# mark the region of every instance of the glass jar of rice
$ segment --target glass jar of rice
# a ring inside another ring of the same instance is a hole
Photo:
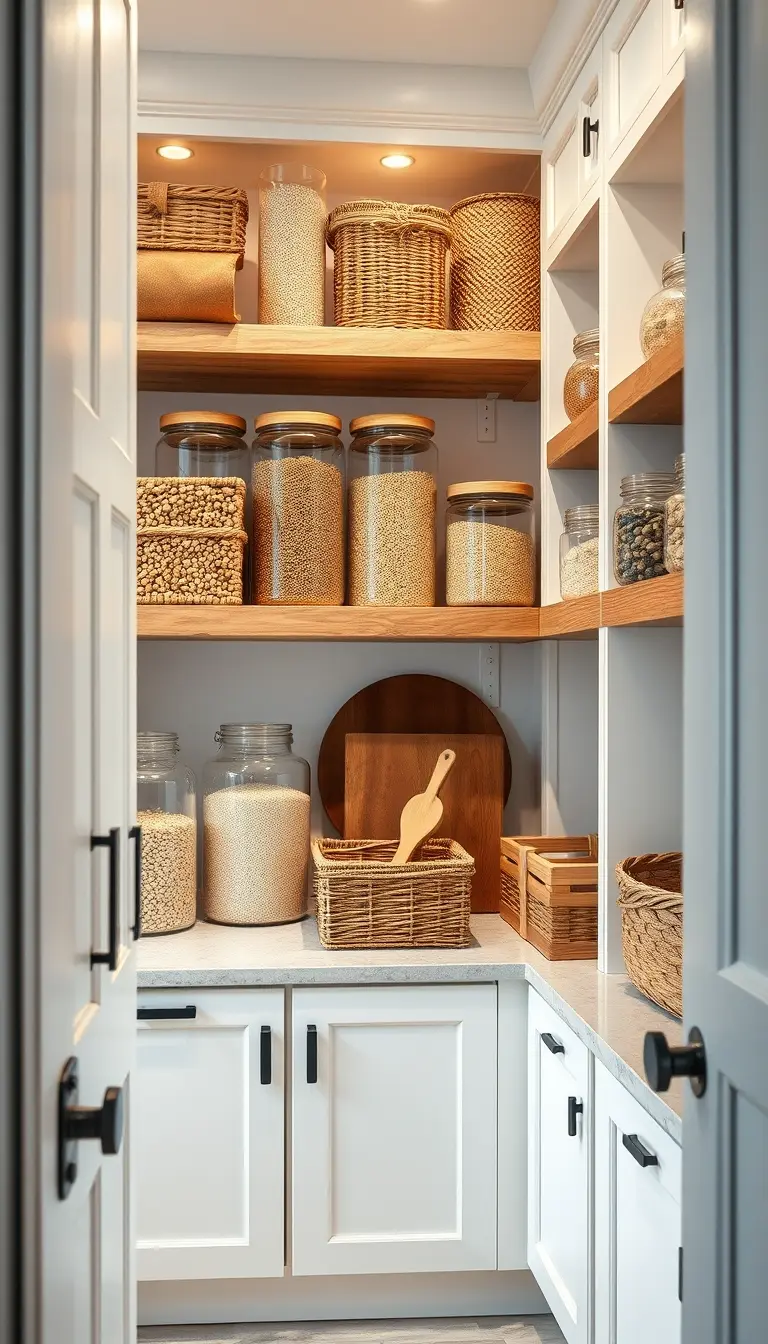
[[[288,724],[222,724],[214,739],[219,743],[218,754],[204,767],[203,788],[203,909],[207,921],[237,925],[262,925],[297,921],[305,915],[310,836],[310,767],[306,761],[292,753],[292,726]]]
[[[446,601],[448,605],[488,605],[529,606],[534,605],[536,576],[533,507],[534,490],[530,484],[513,481],[479,481],[458,483],[450,486],[447,491],[448,505],[446,527]]]
[[[141,830],[141,911],[140,926],[142,935],[161,934],[181,931],[195,924],[197,887],[196,878],[197,850],[196,785],[194,774],[178,761],[179,744],[176,732],[140,731],[137,735],[137,822]]]

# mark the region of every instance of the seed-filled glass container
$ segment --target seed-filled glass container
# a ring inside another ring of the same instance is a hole
[[[161,436],[156,446],[155,461],[155,474],[159,477],[202,478],[241,478],[247,487],[249,480],[249,448],[245,439],[246,421],[239,416],[221,412],[204,410],[174,412],[163,415],[160,419]]]
[[[325,274],[326,178],[321,171],[298,162],[273,165],[262,172],[259,185],[259,323],[267,324],[323,326],[324,321]]]
[[[620,489],[622,502],[614,516],[613,540],[614,544],[614,571],[617,582],[622,586],[660,576],[668,573],[664,561],[664,526],[665,502],[674,491],[675,479],[671,472],[645,472],[623,477]]]
[[[400,413],[362,416],[351,422],[348,500],[348,600],[351,605],[430,606],[435,604],[435,531],[437,452],[433,437],[435,426],[430,418]]]
[[[680,254],[665,262],[662,269],[662,287],[647,303],[641,319],[640,341],[645,358],[684,337],[686,296],[686,269],[685,254]]]
[[[685,454],[681,453],[675,460],[675,476],[676,488],[665,502],[664,559],[667,570],[671,573],[684,571],[685,499]]]
[[[310,837],[310,767],[306,761],[292,753],[292,728],[290,724],[223,724],[217,733],[218,753],[204,768],[203,908],[206,920],[231,925],[262,925],[297,921],[305,915]]]
[[[345,491],[344,452],[340,436],[341,421],[333,415],[314,411],[264,413],[256,419],[252,479],[253,515],[253,600],[259,603],[319,605],[341,605],[344,601],[344,507]]]
[[[447,490],[448,505],[446,524],[446,601],[448,605],[491,605],[530,606],[534,603],[536,577],[533,506],[534,490],[530,484],[512,481],[457,482]]]
[[[563,600],[594,594],[599,591],[599,505],[580,505],[566,509],[564,516],[564,530],[560,539],[560,592]]]
[[[143,935],[177,932],[188,928],[195,923],[197,886],[196,879],[197,853],[196,785],[193,773],[178,760],[178,735],[173,732],[144,731],[137,734],[137,821],[141,829],[141,931]]]
[[[576,335],[573,342],[574,363],[570,366],[565,376],[563,393],[564,407],[570,421],[574,420],[598,399],[599,387],[599,329],[590,329]]]

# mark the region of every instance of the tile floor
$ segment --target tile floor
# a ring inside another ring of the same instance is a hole
[[[276,1324],[191,1327],[154,1327],[139,1329],[139,1344],[564,1344],[564,1338],[551,1316],[534,1317],[424,1320],[402,1321]]]

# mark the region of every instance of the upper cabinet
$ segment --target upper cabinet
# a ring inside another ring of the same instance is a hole
[[[599,189],[599,173],[601,161],[601,91],[602,71],[601,42],[597,43],[545,141],[543,157],[544,237],[545,252],[559,236],[576,228],[591,206]]]
[[[605,28],[602,39],[605,100],[606,159],[611,173],[632,150],[640,137],[662,109],[684,75],[682,57],[685,34],[685,9],[677,7],[675,0],[621,0]]]

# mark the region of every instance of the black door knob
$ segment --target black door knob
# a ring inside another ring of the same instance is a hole
[[[647,1079],[652,1089],[658,1093],[667,1092],[673,1077],[688,1077],[695,1096],[702,1097],[706,1089],[706,1057],[703,1039],[699,1028],[693,1027],[689,1033],[688,1044],[684,1046],[670,1047],[663,1032],[646,1032],[644,1044],[644,1066]]]
[[[118,1153],[122,1142],[124,1123],[124,1105],[122,1088],[117,1087],[108,1087],[105,1092],[102,1107],[85,1107],[75,1106],[67,1108],[65,1119],[65,1137],[70,1141],[99,1140],[103,1155],[114,1155]]]

